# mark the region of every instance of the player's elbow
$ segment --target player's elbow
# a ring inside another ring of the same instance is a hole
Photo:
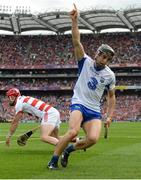
[[[12,126],[17,127],[18,125],[18,121],[15,120],[11,122]]]

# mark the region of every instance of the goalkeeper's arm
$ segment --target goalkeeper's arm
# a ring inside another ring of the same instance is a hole
[[[18,126],[20,120],[22,116],[22,113],[20,112],[18,113],[17,113],[11,122],[9,133],[8,132],[7,138],[11,138],[11,137],[15,132]]]

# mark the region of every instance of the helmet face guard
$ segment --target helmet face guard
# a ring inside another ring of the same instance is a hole
[[[98,51],[103,53],[107,55],[109,59],[109,61],[112,61],[112,59],[115,53],[113,49],[108,45],[106,44],[102,44],[98,49]]]

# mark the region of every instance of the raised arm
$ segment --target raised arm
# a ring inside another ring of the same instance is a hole
[[[84,50],[84,49],[80,41],[80,34],[78,26],[78,11],[76,6],[74,3],[74,9],[70,12],[70,16],[72,21],[72,38],[74,49],[75,56],[77,60],[79,60],[83,58],[85,53]]]

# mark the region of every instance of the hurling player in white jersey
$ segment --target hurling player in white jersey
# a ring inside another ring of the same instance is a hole
[[[6,145],[10,145],[11,138],[12,136],[15,132],[18,126],[19,122],[22,118],[23,113],[27,113],[37,117],[41,120],[41,126],[40,124],[41,134],[41,139],[42,141],[50,144],[55,145],[57,144],[59,140],[58,131],[60,123],[60,114],[57,109],[56,109],[50,105],[38,99],[28,96],[21,96],[20,91],[16,88],[12,88],[6,93],[9,99],[9,105],[15,107],[15,115],[13,119],[12,120],[9,132],[6,139]]]
[[[74,9],[70,12],[70,16],[72,21],[72,39],[74,48],[75,56],[78,61],[78,65],[79,75],[78,79],[74,88],[74,92],[71,103],[70,110],[69,129],[66,133],[62,139],[60,139],[56,147],[53,155],[48,165],[48,169],[58,169],[58,159],[62,153],[61,160],[61,165],[66,168],[68,161],[69,154],[76,150],[84,149],[88,148],[97,143],[98,139],[99,139],[102,125],[100,107],[100,102],[105,88],[108,88],[108,98],[109,96],[108,102],[109,104],[107,112],[108,112],[106,122],[106,126],[109,127],[111,123],[113,114],[115,107],[115,75],[107,65],[111,62],[114,55],[114,51],[111,47],[106,44],[102,44],[98,49],[95,56],[95,59],[90,58],[85,52],[82,45],[80,41],[80,35],[78,27],[78,10],[74,4]],[[77,136],[81,127],[82,127],[86,135],[85,139],[78,141],[74,144],[68,145],[72,138]]]

